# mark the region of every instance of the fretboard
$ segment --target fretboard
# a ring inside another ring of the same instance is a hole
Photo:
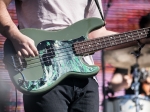
[[[138,40],[145,38],[150,37],[150,28],[142,28],[144,29],[140,29],[132,31],[126,32],[119,34],[112,35],[108,36],[102,37],[97,38],[84,41],[80,42],[73,43],[75,44],[73,45],[76,55],[87,55],[92,53],[96,53],[95,52],[100,50],[106,48],[113,46],[114,46],[125,43],[133,41]]]

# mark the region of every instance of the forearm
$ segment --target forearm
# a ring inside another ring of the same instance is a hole
[[[111,83],[109,83],[111,88],[114,92],[120,91],[128,88],[125,87],[128,86],[123,83],[121,83],[117,84],[109,82]]]
[[[12,38],[17,37],[15,36],[20,35],[20,32],[17,27],[12,20],[9,14],[7,9],[7,5],[8,5],[10,1],[5,2],[2,0],[0,0],[0,33],[7,38],[11,39]]]
[[[122,90],[127,89],[131,86],[132,80],[132,76],[130,75],[124,75],[120,73],[115,73],[112,78],[110,82],[109,83],[110,86],[114,92],[117,91],[118,91]]]

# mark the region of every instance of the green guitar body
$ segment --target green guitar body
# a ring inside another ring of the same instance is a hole
[[[31,28],[24,29],[20,30],[22,33],[29,37],[33,39],[38,50],[39,54],[39,55],[35,57],[25,58],[24,59],[17,57],[16,52],[10,40],[7,39],[4,44],[4,62],[9,73],[11,80],[17,89],[21,92],[25,94],[34,95],[41,94],[45,93],[49,91],[65,78],[68,77],[91,77],[97,74],[99,70],[99,67],[94,65],[90,65],[86,64],[83,60],[83,56],[78,56],[76,55],[72,46],[73,44],[74,43],[82,41],[87,40],[88,36],[88,33],[105,25],[104,24],[104,23],[101,19],[97,18],[89,18],[77,22],[74,24],[62,30],[56,31],[47,31]]]

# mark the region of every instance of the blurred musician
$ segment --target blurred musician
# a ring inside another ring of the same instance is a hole
[[[109,89],[113,89],[111,90],[115,92],[122,90],[125,90],[125,94],[127,95],[131,95],[134,94],[134,90],[131,87],[131,86],[133,82],[133,76],[129,71],[128,69],[118,68],[116,68],[113,74],[113,76],[110,82],[109,83]],[[146,76],[142,75],[141,74],[140,81],[139,94],[142,95],[150,96],[150,74],[147,70],[144,72],[147,72],[147,75]]]
[[[116,68],[116,69],[113,74],[113,76],[109,84],[109,87],[108,88],[113,90],[110,90],[115,92],[118,91],[125,89],[125,94],[134,94],[134,92],[131,88],[131,84],[133,83],[133,76],[130,71],[130,70],[123,68]],[[150,76],[148,76],[143,80],[144,79],[140,79],[140,86],[139,90],[140,88],[139,93],[141,94],[150,96]],[[141,17],[139,21],[139,27],[142,28],[150,27],[150,13],[148,13],[148,14]],[[133,60],[129,60],[127,61],[131,61]],[[150,72],[147,73],[150,74]],[[142,76],[141,78],[143,78]]]

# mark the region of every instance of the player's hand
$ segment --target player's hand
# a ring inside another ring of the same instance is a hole
[[[150,85],[150,77],[149,75],[146,79],[147,83],[149,83]]]
[[[27,57],[25,58],[32,56],[30,57],[34,57],[38,55],[38,53],[37,48],[36,48],[33,40],[25,35],[22,34],[17,37],[11,38],[11,40],[16,51],[18,55],[18,56],[23,57]]]
[[[125,85],[125,89],[129,89],[127,88],[131,87],[132,82],[133,80],[132,75],[125,75],[123,80],[125,80],[122,82],[126,83],[123,85]]]

